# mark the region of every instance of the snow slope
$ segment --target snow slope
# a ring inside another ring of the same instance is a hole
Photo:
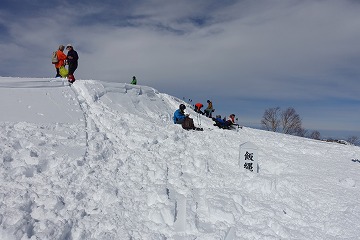
[[[4,78],[0,79],[0,94],[3,100],[0,106],[0,154],[1,158],[0,179],[0,239],[97,239],[144,239],[148,240],[183,239],[226,239],[360,239],[359,221],[360,217],[360,147],[324,142],[247,128],[232,131],[215,128],[210,120],[203,117],[199,121],[192,110],[187,109],[196,122],[204,128],[204,132],[186,131],[172,122],[172,115],[182,101],[149,87],[89,80],[78,80],[71,88],[58,79]],[[259,173],[243,172],[239,166],[239,145],[249,141],[258,147]]]

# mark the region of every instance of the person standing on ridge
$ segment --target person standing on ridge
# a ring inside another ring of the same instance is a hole
[[[64,45],[60,45],[56,53],[58,61],[59,62],[55,63],[56,73],[56,78],[61,77],[60,73],[59,71],[60,67],[65,65],[65,61],[67,58],[67,56],[63,52],[65,48],[65,46]]]
[[[73,75],[78,66],[78,58],[79,60],[78,53],[72,48],[74,47],[70,44],[69,43],[66,47],[66,48],[68,51],[67,56],[67,60],[69,67],[68,72],[69,70],[68,77],[68,81],[71,83],[75,82],[75,78],[74,75]]]
[[[137,80],[135,76],[133,76],[131,83],[131,84],[136,85],[137,85]]]

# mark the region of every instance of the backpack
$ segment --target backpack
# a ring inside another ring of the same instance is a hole
[[[52,64],[55,64],[59,62],[57,55],[57,51],[54,51],[52,54]]]
[[[183,123],[182,124],[182,128],[187,130],[192,129],[194,129],[195,128],[194,123],[192,118],[186,117]]]
[[[62,65],[59,69],[59,74],[64,78],[68,76],[68,69],[67,69],[63,66]]]

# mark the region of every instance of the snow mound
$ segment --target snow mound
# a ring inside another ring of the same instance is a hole
[[[360,235],[358,224],[360,213],[360,192],[358,188],[360,164],[352,159],[359,159],[360,147],[329,143],[248,128],[232,131],[215,128],[210,120],[187,109],[197,124],[204,128],[204,132],[187,131],[172,123],[172,115],[182,101],[150,87],[92,80],[78,80],[70,87],[62,79],[0,78],[0,94],[4,98],[0,108],[0,153],[1,159],[0,178],[0,239],[157,239],[357,239]],[[239,145],[250,141],[258,147],[259,173],[243,172],[239,165]]]

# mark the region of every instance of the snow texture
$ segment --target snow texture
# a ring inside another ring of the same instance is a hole
[[[2,97],[0,124],[0,239],[9,240],[45,239],[72,240],[84,239],[95,240],[126,239],[162,240],[169,239],[180,240],[290,239],[360,239],[360,147],[319,141],[244,127],[236,130],[223,130],[213,126],[211,120],[201,116],[201,126],[205,131],[187,131],[172,123],[172,114],[183,101],[146,86],[90,80],[78,80],[70,87],[61,79],[18,78],[2,77],[0,81],[0,93]],[[243,171],[239,164],[239,146],[249,142],[258,148],[259,172]],[[194,119],[196,125],[200,124],[195,113],[188,106],[187,111]]]

